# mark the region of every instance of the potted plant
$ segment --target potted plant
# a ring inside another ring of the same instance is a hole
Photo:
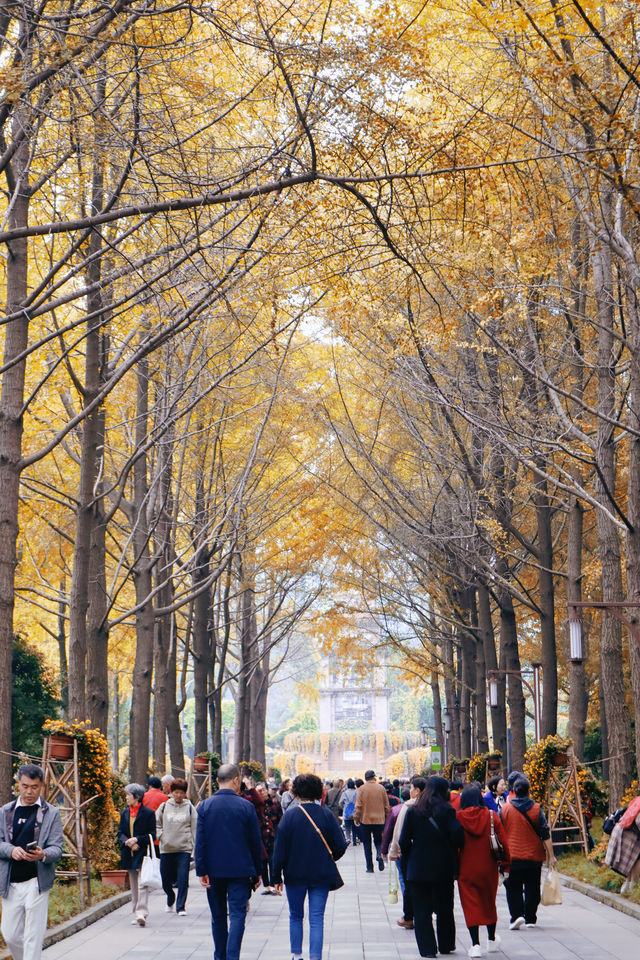
[[[49,755],[51,759],[63,762],[73,759],[74,751],[74,740],[84,740],[86,723],[70,723],[62,719],[47,720],[43,726],[43,734],[49,738]]]
[[[209,770],[209,764],[211,764],[211,769],[212,777],[216,776],[218,768],[220,765],[220,757],[217,753],[207,750],[197,754],[194,758],[193,767],[195,773],[203,774],[207,774]]]

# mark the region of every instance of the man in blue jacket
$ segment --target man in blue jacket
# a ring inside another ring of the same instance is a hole
[[[262,839],[255,808],[250,802],[239,796],[242,782],[239,768],[232,764],[224,764],[218,770],[218,792],[198,805],[195,847],[195,867],[201,883],[206,889],[211,914],[214,945],[214,960],[238,960],[245,926],[247,904],[252,890],[259,886],[262,867]]]
[[[2,900],[2,933],[12,956],[21,960],[39,960],[46,930],[49,893],[53,884],[55,864],[62,856],[63,830],[59,810],[42,798],[44,775],[42,768],[34,764],[23,764],[18,771],[19,797],[0,808],[0,896]]]

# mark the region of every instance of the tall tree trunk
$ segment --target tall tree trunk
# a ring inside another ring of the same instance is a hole
[[[108,643],[106,569],[105,565],[106,549],[106,522],[104,512],[102,467],[96,489],[92,521],[89,570],[87,622],[86,626],[87,648],[87,699],[88,715],[92,725],[107,735],[109,699],[108,678]],[[103,408],[98,418],[97,451],[104,451],[105,427],[105,412]]]
[[[112,764],[113,770],[117,772],[119,770],[120,734],[120,706],[119,681],[117,670],[113,676],[113,699],[112,722],[112,758],[113,756]]]
[[[61,580],[59,591],[57,625],[57,634],[59,669],[60,679],[60,697],[63,715],[68,720],[68,669],[66,643],[66,613],[67,609],[66,588],[66,580],[64,575]]]
[[[627,290],[628,313],[630,318],[629,335],[633,345],[630,351],[630,371],[629,427],[637,435],[629,434],[628,500],[627,513],[631,528],[626,535],[626,571],[627,597],[630,602],[640,603],[640,440],[638,435],[640,431],[640,318],[637,301],[640,290],[640,281],[634,264]],[[635,630],[629,632],[629,650],[635,721],[635,745],[636,767],[640,764],[640,629],[636,626]],[[629,609],[628,613],[638,617],[638,611]]]
[[[609,511],[616,494],[616,464],[614,434],[611,424],[616,418],[616,391],[615,374],[617,343],[614,339],[614,299],[613,295],[611,253],[607,245],[598,242],[592,251],[593,267],[593,279],[599,329],[598,350],[598,410],[602,416],[598,419],[596,460],[599,470],[596,479],[596,494],[600,503]],[[613,617],[604,612],[600,648],[600,670],[609,742],[614,747],[610,763],[610,803],[613,810],[618,804],[630,779],[631,759],[631,743],[629,715],[626,704],[622,647],[621,624]],[[603,510],[597,510],[597,520],[603,601],[619,603],[622,599],[622,578],[620,545],[617,527]],[[610,213],[611,199],[608,192],[602,199],[605,214]]]
[[[584,753],[584,736],[588,705],[585,677],[585,666],[583,661],[570,663],[569,688],[569,736],[573,739],[575,752],[578,759],[582,761]],[[577,497],[570,505],[567,544],[567,600],[582,601],[582,557],[583,535],[583,508]]]
[[[222,642],[218,645],[216,653],[217,667],[217,673],[214,696],[216,704],[215,723],[212,727],[212,735],[213,749],[222,757],[222,739],[223,735],[222,722],[222,691],[226,668],[227,656],[231,632],[231,620],[230,597],[232,578],[232,572],[231,565],[229,565],[224,580],[222,591],[222,603],[219,609],[222,617]]]
[[[477,586],[478,618],[479,629],[482,639],[486,669],[487,673],[498,671],[498,663],[488,587],[481,581]],[[491,708],[491,723],[494,749],[501,751],[506,763],[506,714],[505,691],[506,685],[504,675],[497,675],[498,689],[498,705]]]
[[[430,685],[432,694],[435,738],[437,746],[440,750],[442,755],[444,755],[444,731],[442,719],[442,706],[439,679],[439,675],[435,667],[435,661],[432,657],[432,668],[430,674]]]
[[[182,767],[179,774],[174,772],[174,776],[184,776],[184,761],[181,734],[177,710],[175,614],[171,612],[158,617],[155,624],[154,648],[153,721],[153,751],[154,769],[160,771],[166,769],[166,747],[168,739],[170,755]],[[173,492],[173,466],[174,430],[170,426],[159,446],[158,456],[159,488],[157,510],[159,517],[156,528],[154,553],[160,558],[155,566],[155,580],[159,607],[170,608],[174,599],[173,574],[175,560],[173,515],[175,506]],[[162,419],[166,421],[168,398],[165,392],[162,403],[157,403]]]
[[[511,595],[506,588],[502,587],[499,592],[501,649],[504,655],[505,668],[510,671],[507,677],[508,698],[510,717],[511,741],[511,769],[522,770],[526,748],[525,721],[525,704],[520,673],[521,667],[518,646],[516,619]]]
[[[69,675],[69,712],[71,717],[83,720],[88,716],[87,689],[87,618],[89,601],[92,552],[99,552],[100,535],[91,544],[95,518],[95,486],[97,477],[101,434],[104,441],[104,418],[102,409],[96,407],[85,417],[82,428],[81,458],[70,602]],[[100,283],[102,271],[102,234],[98,228],[91,231],[89,243],[89,260],[86,272],[87,285],[92,291],[87,297],[87,333],[85,339],[85,368],[81,402],[85,406],[91,404],[99,393],[101,382],[101,335],[103,295]],[[106,79],[103,72],[97,84],[94,126],[94,147],[91,210],[93,216],[101,211],[104,201],[104,152],[101,110],[104,104]],[[92,652],[92,666],[100,671],[93,685],[95,715],[102,721],[108,709],[108,694],[105,688],[102,666],[104,640],[98,627],[91,639],[97,641],[99,649]],[[100,586],[97,582],[93,601],[100,605]],[[98,568],[93,574],[99,579],[100,558],[93,556]],[[96,683],[101,683],[101,690],[97,690]]]
[[[442,624],[443,640],[442,647],[445,672],[445,705],[450,718],[450,731],[447,737],[447,752],[449,759],[452,755],[460,759],[461,753],[459,723],[459,704],[457,694],[457,668],[454,659],[454,645],[449,624]]]
[[[17,551],[19,492],[21,467],[25,373],[25,360],[17,360],[26,350],[28,342],[29,318],[27,311],[19,311],[27,296],[28,282],[28,239],[14,239],[7,248],[6,269],[6,314],[18,313],[18,317],[5,325],[2,385],[0,397],[0,544],[0,704],[0,801],[11,800],[12,788],[11,752],[12,748],[11,726],[13,621]],[[28,226],[30,193],[29,180],[30,148],[30,121],[27,103],[21,103],[15,110],[11,135],[17,139],[23,137],[10,164],[9,190],[13,193],[8,216],[8,228],[12,230]],[[29,24],[26,17],[20,23],[20,42],[27,44],[23,62],[26,71],[30,63]]]
[[[476,683],[476,659],[475,640],[471,635],[467,627],[461,626],[458,630],[458,646],[461,663],[460,702],[460,749],[463,757],[470,757],[472,753],[472,726],[471,721],[472,695],[475,691]],[[458,609],[468,624],[470,617],[468,590],[460,591]]]
[[[184,748],[180,723],[180,708],[177,702],[177,632],[175,618],[171,614],[171,623],[168,652],[167,669],[167,733],[172,774],[177,777],[185,777],[185,767]]]
[[[557,684],[557,657],[555,627],[555,606],[553,572],[553,543],[551,523],[552,511],[548,496],[546,480],[537,474],[533,496],[536,512],[538,544],[540,629],[541,643],[541,657],[543,672],[543,697],[541,731],[543,738],[557,733],[558,682]]]
[[[196,481],[196,510],[195,529],[196,555],[194,561],[193,582],[194,590],[200,591],[195,598],[192,653],[193,659],[195,714],[195,754],[208,750],[208,721],[207,686],[210,664],[210,629],[211,589],[201,589],[208,579],[210,571],[210,555],[207,534],[207,512],[205,499],[203,470],[200,466]]]
[[[130,774],[135,782],[146,782],[148,767],[154,633],[154,611],[151,597],[152,583],[149,539],[150,535],[147,517],[148,501],[148,482],[147,455],[143,452],[138,455],[134,467],[134,492],[133,513],[134,517],[133,544],[135,555],[133,570],[136,604],[136,651],[133,675],[130,720]],[[137,412],[135,438],[137,451],[143,451],[147,439],[148,421],[148,362],[146,358],[138,362],[137,377]]]
[[[475,647],[475,692],[474,696],[475,716],[475,732],[476,742],[475,746],[480,753],[487,752],[489,748],[486,705],[487,701],[486,667],[485,658],[484,639],[480,628],[477,595],[477,591],[475,587],[470,591],[471,601],[471,619],[474,630],[473,642]]]
[[[251,759],[260,762],[264,767],[266,762],[265,737],[266,716],[269,687],[269,643],[267,639],[260,662],[254,671],[251,683],[251,702],[250,751]]]

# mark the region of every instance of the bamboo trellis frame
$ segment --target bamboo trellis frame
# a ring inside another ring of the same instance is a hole
[[[576,760],[573,747],[571,744],[567,751],[567,762],[565,766],[551,767],[547,788],[547,808],[549,815],[549,827],[552,834],[554,829],[566,832],[578,832],[578,838],[561,841],[553,841],[554,847],[571,846],[579,842],[583,847],[586,856],[588,849],[587,831],[582,807]],[[560,803],[552,809],[551,803],[552,795],[560,793]],[[557,824],[563,815],[571,820],[571,824]],[[569,796],[572,785],[574,793],[574,800]]]
[[[73,758],[65,761],[52,759],[50,749],[50,737],[45,737],[43,745],[42,766],[44,773],[44,795],[47,802],[57,807],[60,813],[66,850],[65,854],[76,859],[77,866],[75,870],[56,870],[56,876],[76,879],[82,906],[91,905],[90,863],[88,853],[86,815],[85,808],[95,797],[83,802],[81,798],[77,740],[73,738]]]
[[[212,795],[213,791],[212,765],[209,759],[206,771],[200,772],[195,771],[193,762],[190,770],[187,795],[196,806],[203,800]]]

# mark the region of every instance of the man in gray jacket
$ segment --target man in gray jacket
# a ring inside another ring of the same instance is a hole
[[[59,811],[41,797],[45,777],[41,767],[27,763],[18,769],[19,798],[0,808],[0,895],[2,899],[2,934],[14,960],[39,960],[46,931],[49,893],[54,881],[55,863],[62,857],[63,831]]]

